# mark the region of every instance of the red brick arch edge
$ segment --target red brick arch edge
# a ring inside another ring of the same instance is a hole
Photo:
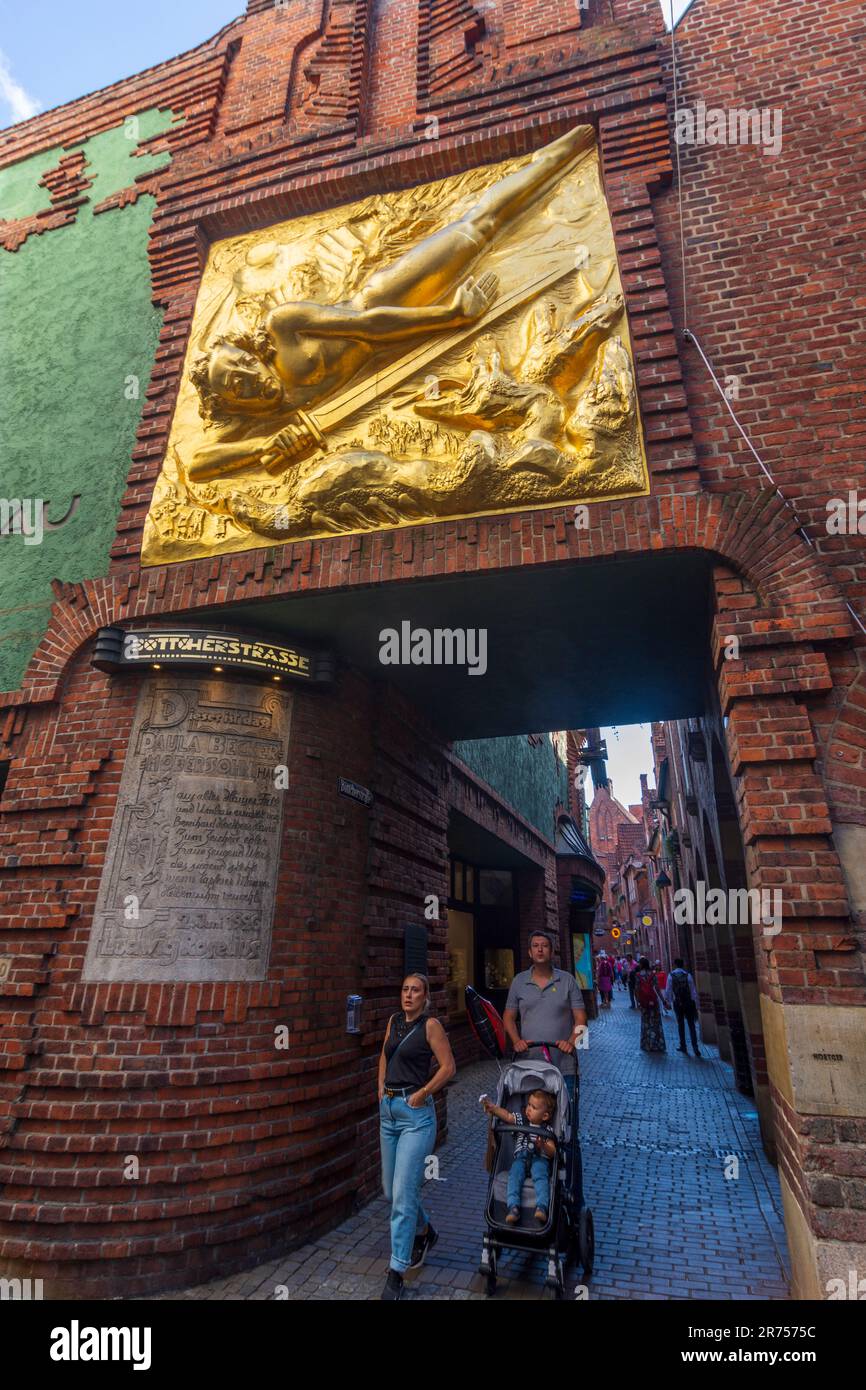
[[[716,652],[733,636],[747,649],[844,639],[852,635],[852,623],[838,590],[817,556],[799,536],[791,514],[776,494],[768,490],[748,493],[679,492],[590,506],[590,527],[576,529],[573,508],[564,507],[291,544],[157,568],[132,570],[74,584],[54,583],[56,597],[45,636],[33,655],[20,690],[0,695],[0,710],[58,700],[68,663],[99,628],[115,623],[207,610],[228,603],[462,574],[491,573],[495,570],[689,551],[707,551],[722,567],[715,582],[718,607],[714,636]],[[736,576],[732,589],[724,567]]]

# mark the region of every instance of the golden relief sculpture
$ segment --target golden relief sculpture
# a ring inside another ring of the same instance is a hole
[[[168,451],[146,522],[142,560],[153,565],[286,541],[647,492],[648,485],[632,363],[609,216],[600,183],[593,130],[582,125],[530,157],[472,171],[218,243],[212,248],[199,296]]]

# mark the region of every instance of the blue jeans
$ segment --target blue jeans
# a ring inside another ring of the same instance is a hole
[[[550,1161],[540,1155],[523,1153],[515,1157],[510,1168],[506,1200],[507,1209],[521,1206],[521,1193],[526,1174],[527,1166],[529,1166],[535,1189],[536,1207],[549,1211],[550,1199]]]
[[[429,1096],[424,1106],[412,1109],[404,1099],[383,1097],[380,1106],[380,1139],[383,1189],[385,1197],[391,1204],[391,1268],[402,1274],[409,1267],[415,1235],[427,1225],[429,1219],[420,1199],[426,1159],[433,1151],[436,1133],[436,1119],[433,1099]]]

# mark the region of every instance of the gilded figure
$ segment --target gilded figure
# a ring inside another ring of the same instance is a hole
[[[201,291],[187,368],[194,395],[181,391],[168,455],[147,522],[143,559],[150,563],[304,537],[645,491],[647,483],[634,379],[609,220],[600,186],[593,130],[582,125],[528,158],[372,200],[328,216],[318,229],[313,218],[272,230],[216,248]],[[376,258],[408,241],[405,250],[384,264]]]

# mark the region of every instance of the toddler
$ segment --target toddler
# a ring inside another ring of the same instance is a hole
[[[547,1224],[550,1198],[550,1165],[556,1151],[555,1135],[550,1123],[555,1113],[556,1096],[538,1088],[530,1093],[522,1113],[509,1112],[484,1098],[483,1105],[485,1112],[509,1124],[527,1123],[547,1130],[550,1137],[533,1135],[520,1132],[515,1140],[514,1155],[509,1174],[506,1202],[507,1209],[506,1222],[514,1226],[520,1222],[520,1203],[522,1187],[529,1167],[535,1190],[536,1205],[535,1220],[541,1225]]]

